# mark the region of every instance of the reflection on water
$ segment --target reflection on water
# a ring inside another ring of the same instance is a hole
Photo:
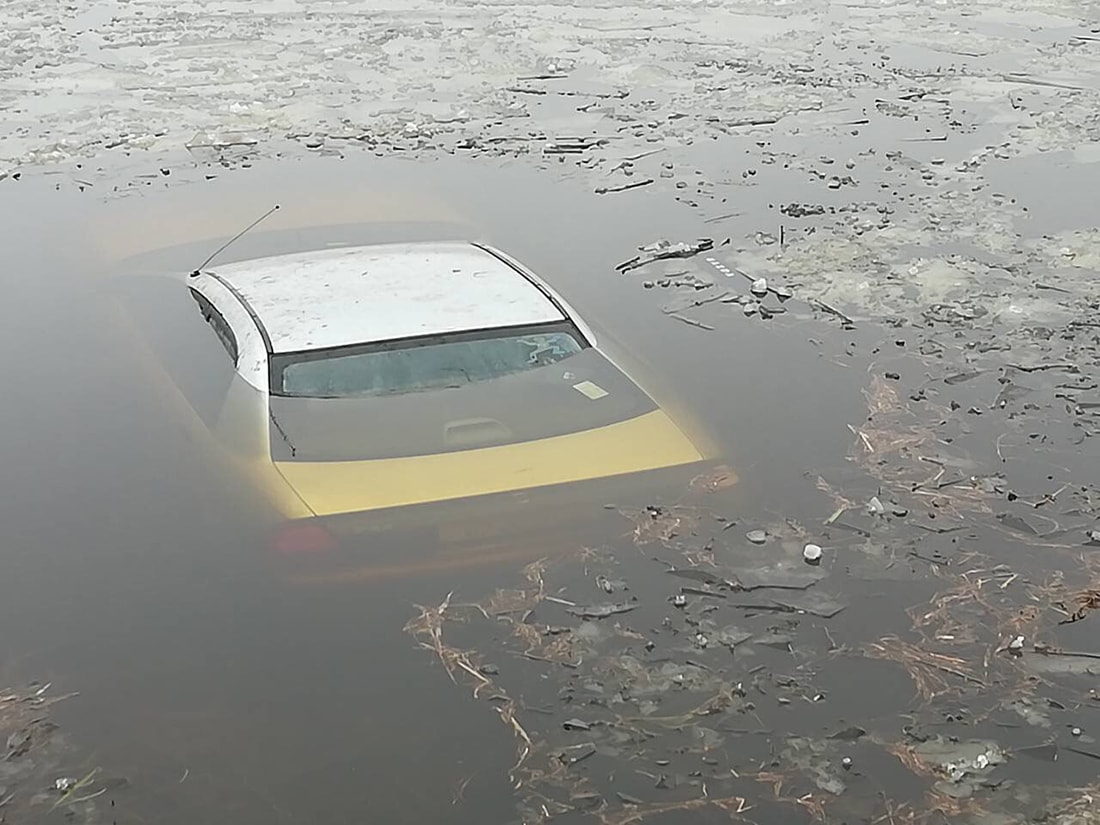
[[[614,272],[614,265],[651,239],[700,236],[688,213],[646,198],[603,199],[528,174],[463,166],[317,161],[290,167],[272,166],[112,202],[29,179],[5,184],[0,209],[14,228],[6,246],[0,337],[7,355],[0,364],[6,402],[0,406],[0,522],[5,526],[0,583],[0,672],[8,682],[49,681],[81,694],[57,710],[60,723],[87,751],[69,772],[99,764],[132,780],[111,814],[119,822],[352,822],[365,816],[393,821],[507,821],[516,814],[507,776],[515,753],[491,706],[470,703],[402,629],[419,604],[434,604],[450,590],[472,599],[512,582],[519,566],[534,557],[629,541],[630,524],[610,505],[642,507],[650,500],[617,500],[614,489],[510,534],[508,547],[468,534],[457,552],[412,523],[379,567],[337,587],[292,588],[274,575],[248,502],[210,471],[192,435],[165,413],[162,396],[139,377],[132,346],[107,310],[102,278],[121,258],[168,249],[126,266],[187,269],[276,200],[284,207],[257,232],[229,248],[221,260],[348,242],[446,235],[488,240],[528,263],[585,312],[605,342],[656,381],[659,396],[698,415],[743,477],[739,486],[722,492],[726,519],[759,502],[793,513],[813,490],[798,478],[805,469],[839,461],[847,444],[835,439],[835,423],[859,406],[859,376],[823,366],[811,341],[788,325],[728,323],[710,332],[666,317],[652,294]],[[509,516],[470,508],[461,513],[465,525]],[[480,543],[484,554],[478,566],[455,563],[455,553],[476,553]],[[682,490],[654,491],[654,500],[674,501]]]

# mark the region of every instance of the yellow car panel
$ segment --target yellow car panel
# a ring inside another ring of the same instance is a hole
[[[341,462],[278,462],[275,467],[315,514],[321,516],[396,507],[561,484],[692,463],[705,458],[665,413],[657,410],[630,420],[582,432],[523,443],[456,452],[402,458]]]

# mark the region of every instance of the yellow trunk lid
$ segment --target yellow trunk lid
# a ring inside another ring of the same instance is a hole
[[[357,461],[314,462],[280,461],[275,466],[310,509],[318,516],[364,511],[540,487],[687,464],[704,460],[705,456],[665,413],[657,410],[632,419],[586,431],[529,442],[421,456]]]

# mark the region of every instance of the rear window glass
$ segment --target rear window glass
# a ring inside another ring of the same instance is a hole
[[[528,361],[540,339],[524,334],[526,357],[507,359],[443,382],[433,356],[418,361],[419,379],[390,379],[385,386],[406,389],[386,392],[371,391],[350,395],[270,395],[270,444],[275,461],[329,461],[378,459],[423,455],[510,444],[569,434],[625,421],[655,409],[654,401],[594,348],[585,346],[568,355],[568,340],[579,341],[579,336],[553,340],[565,346]],[[315,393],[323,389],[313,384],[308,389]]]
[[[272,366],[272,392],[279,395],[318,398],[349,398],[388,395],[461,387],[555,364],[580,352],[585,346],[579,336],[566,327],[511,330],[455,336],[422,338],[411,341],[274,356]]]

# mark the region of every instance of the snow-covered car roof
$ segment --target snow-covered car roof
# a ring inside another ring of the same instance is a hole
[[[416,336],[560,321],[565,317],[550,296],[511,264],[475,244],[462,242],[389,244],[333,249],[275,256],[214,267],[207,271],[238,293],[265,329],[274,353],[291,352],[400,339]]]

